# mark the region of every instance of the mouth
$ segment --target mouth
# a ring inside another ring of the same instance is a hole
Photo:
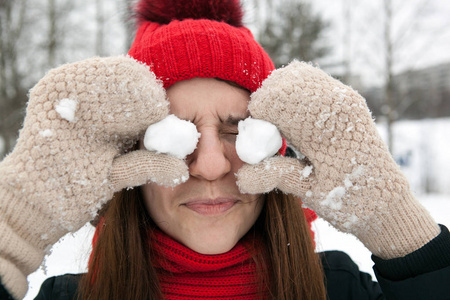
[[[201,215],[208,216],[215,216],[223,214],[231,209],[238,201],[238,199],[232,198],[217,198],[215,199],[199,199],[193,200],[183,204],[187,208]]]

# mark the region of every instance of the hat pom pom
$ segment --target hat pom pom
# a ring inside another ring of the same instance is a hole
[[[239,0],[159,0],[140,0],[137,4],[135,9],[136,17],[138,25],[144,22],[149,21],[163,24],[167,24],[174,20],[195,19],[206,19],[224,22],[236,27],[242,27],[243,10]]]

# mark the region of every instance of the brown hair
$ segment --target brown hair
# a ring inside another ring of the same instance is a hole
[[[79,299],[87,300],[114,299],[132,300],[141,299],[163,299],[156,272],[150,261],[151,255],[147,240],[148,232],[154,225],[146,210],[140,188],[118,192],[111,201],[104,215],[105,224],[99,236],[90,261],[88,273],[83,276],[79,286]],[[269,289],[271,299],[291,300],[304,299],[326,299],[323,274],[318,256],[314,251],[314,246],[310,235],[309,228],[298,199],[281,193],[272,192],[265,196],[265,202],[263,210],[252,230],[262,237],[264,244],[267,245],[266,255],[260,252],[255,254],[254,258],[258,266],[270,279],[263,282],[271,282],[268,287],[260,287]],[[270,257],[265,261],[264,256]]]

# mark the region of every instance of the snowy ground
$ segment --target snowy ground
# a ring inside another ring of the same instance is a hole
[[[430,212],[437,222],[450,227],[450,177],[447,172],[450,168],[450,156],[447,152],[450,148],[450,141],[447,136],[450,131],[450,119],[440,119],[436,120],[430,120],[399,122],[394,129],[396,134],[395,157],[402,167],[410,181],[413,190],[417,193],[417,197]],[[68,235],[55,245],[52,250],[52,254],[46,259],[46,275],[43,269],[40,269],[28,277],[30,288],[25,300],[33,299],[37,293],[43,280],[48,277],[68,273],[85,272],[93,233],[92,227],[86,226],[73,235]],[[344,251],[350,255],[363,271],[373,274],[370,252],[358,241],[353,236],[337,232],[323,220],[316,220],[313,227],[316,232],[317,251],[337,249]],[[380,131],[383,136],[383,127],[380,125]],[[424,193],[431,190],[433,194]]]
[[[331,250],[340,250],[346,252],[358,265],[361,270],[371,274],[375,281],[376,279],[372,269],[373,263],[371,259],[371,253],[352,235],[339,232],[322,219],[319,219],[313,223],[313,228],[316,233],[316,248],[318,251]],[[435,219],[439,223],[450,227],[450,195],[437,195],[422,195],[418,197],[422,203]]]

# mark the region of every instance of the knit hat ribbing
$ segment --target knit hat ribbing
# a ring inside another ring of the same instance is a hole
[[[239,1],[213,1],[203,0],[181,1],[160,1],[142,0],[137,7],[138,21],[139,27],[134,41],[128,54],[138,60],[148,64],[157,77],[163,81],[165,89],[169,87],[176,82],[197,77],[218,78],[231,81],[253,92],[258,89],[262,82],[274,69],[274,65],[268,55],[256,41],[248,28],[242,26],[242,11]],[[148,9],[154,9],[150,14]]]

